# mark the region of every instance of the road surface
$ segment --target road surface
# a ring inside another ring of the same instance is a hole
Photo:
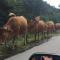
[[[6,59],[4,60],[28,60],[31,55],[36,52],[42,52],[53,53],[59,55],[60,55],[60,36],[56,36],[51,38],[50,37],[49,41],[38,46],[34,47],[33,48],[22,53],[20,53],[16,55]]]

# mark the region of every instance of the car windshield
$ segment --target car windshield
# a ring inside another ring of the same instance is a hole
[[[60,56],[47,54],[34,54],[36,55],[32,55],[29,59],[30,60],[60,60]]]

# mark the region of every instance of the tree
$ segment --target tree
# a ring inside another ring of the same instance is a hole
[[[6,22],[8,18],[9,10],[10,6],[9,8],[8,4],[6,0],[0,0],[0,27],[2,27]]]
[[[55,7],[51,6],[42,0],[4,0],[8,2],[8,6],[12,7],[9,9],[9,12],[12,12],[15,13],[16,15],[22,15],[28,18],[28,19],[31,19],[33,16],[44,16],[44,18],[46,21],[50,19],[56,22],[58,20],[58,18],[55,19],[55,17],[53,17],[55,15],[58,16],[57,13],[60,13],[60,9],[56,9]],[[5,13],[8,9],[7,10],[5,10]],[[4,4],[6,4],[4,3]],[[3,14],[4,14],[4,13]],[[5,15],[6,16],[6,15]],[[6,20],[5,21],[6,21]],[[56,20],[56,21],[55,20]]]

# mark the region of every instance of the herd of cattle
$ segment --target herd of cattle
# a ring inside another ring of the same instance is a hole
[[[55,31],[56,29],[60,29],[60,23],[55,23],[53,21],[48,21],[46,22],[45,21],[41,19],[41,17],[40,16],[35,17],[34,20],[33,19],[29,20],[24,17],[24,16],[16,16],[16,15],[12,15],[12,16],[10,16],[9,20],[7,22],[5,25],[3,25],[3,27],[0,28],[0,43],[8,41],[10,39],[14,37],[16,37],[21,35],[23,35],[27,41],[27,34],[28,32],[31,32],[35,34],[35,38],[37,34],[38,34],[39,37],[39,33],[41,32],[42,34],[43,32],[47,32],[47,33]],[[36,38],[35,39],[36,39]]]

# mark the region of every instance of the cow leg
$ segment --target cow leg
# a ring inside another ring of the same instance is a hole
[[[48,31],[47,29],[46,34],[48,37]]]
[[[6,48],[7,42],[5,39],[5,44],[4,44]]]
[[[28,35],[27,32],[28,34],[27,28],[25,32],[24,34],[25,34],[24,44],[25,46],[28,42],[27,39]]]
[[[14,36],[12,42],[12,47],[14,50],[15,46],[14,48],[15,40],[17,36]]]
[[[36,40],[36,32],[34,32],[35,38],[35,42]]]
[[[43,30],[43,40],[45,38],[45,34]]]
[[[44,32],[42,30],[42,41],[44,38]]]
[[[28,44],[27,43],[27,34],[23,34],[25,35],[24,38],[24,45]]]
[[[38,41],[39,39],[39,30],[38,32]]]
[[[45,37],[45,32],[43,30],[43,40]]]
[[[46,38],[46,31],[44,31],[44,38]]]
[[[47,29],[46,36],[47,34],[47,40],[49,35],[48,32],[48,31]]]

